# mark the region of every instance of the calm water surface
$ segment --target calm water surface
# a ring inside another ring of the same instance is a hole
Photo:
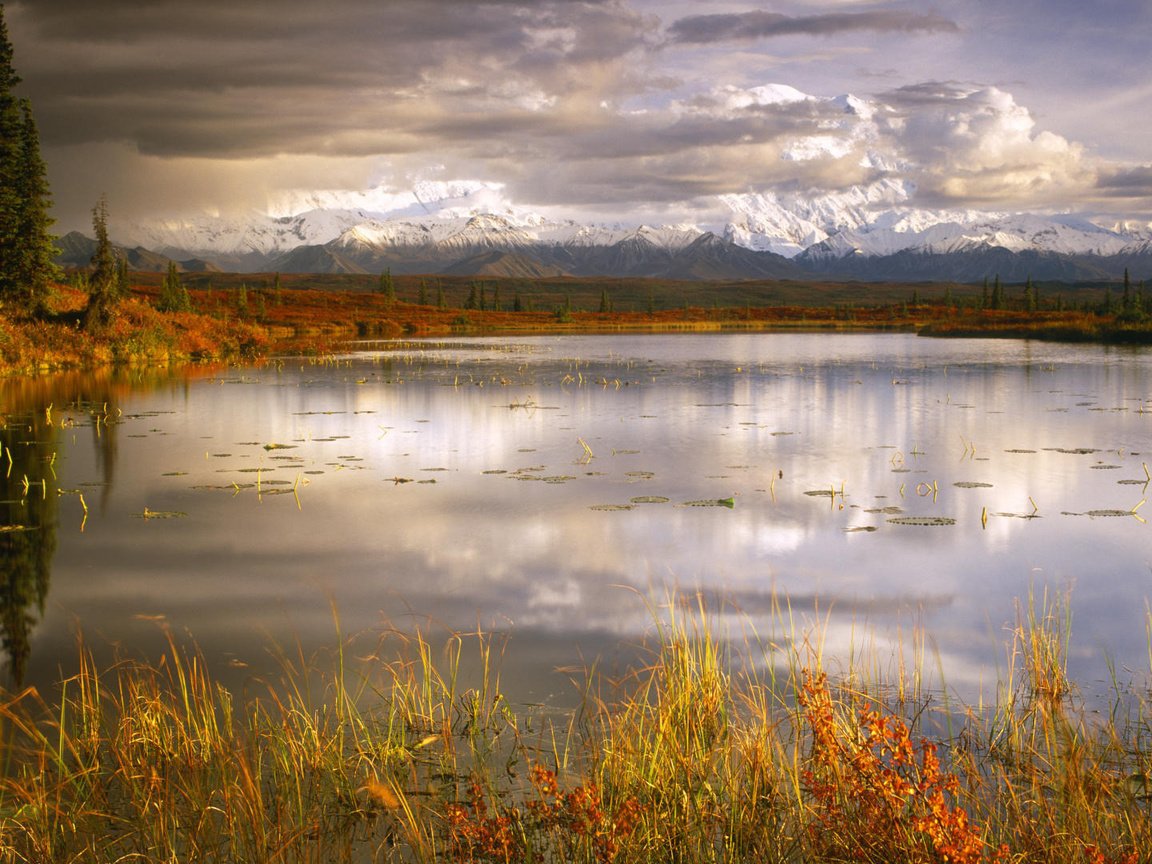
[[[1152,444],[1152,352],[993,340],[936,341],[905,335],[759,335],[457,338],[447,342],[363,344],[333,364],[293,360],[219,373],[86,377],[11,383],[6,391],[5,522],[40,528],[0,534],[9,575],[4,622],[10,673],[43,686],[72,668],[76,630],[90,643],[146,654],[160,649],[160,621],[193,637],[222,676],[250,675],[265,667],[270,643],[312,648],[336,641],[336,627],[370,641],[387,632],[491,630],[509,634],[504,688],[521,700],[567,700],[574,691],[557,666],[623,663],[653,623],[645,599],[660,604],[670,589],[706,592],[735,630],[752,624],[767,639],[812,632],[828,655],[844,660],[861,645],[885,662],[902,648],[909,661],[921,632],[930,667],[942,666],[948,686],[969,698],[1004,670],[1017,601],[1044,592],[1072,595],[1073,673],[1089,686],[1105,677],[1107,655],[1126,679],[1148,677],[1147,605],[1152,589],[1152,530],[1141,517]]]

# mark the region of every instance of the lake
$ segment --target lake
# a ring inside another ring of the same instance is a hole
[[[966,699],[989,694],[1006,667],[1018,602],[1069,595],[1072,614],[1071,672],[1086,690],[1105,680],[1110,659],[1122,680],[1147,678],[1152,537],[1142,509],[1152,457],[1152,351],[1003,340],[929,340],[905,334],[794,334],[506,337],[359,344],[324,362],[287,357],[250,368],[72,375],[4,383],[2,549],[7,573],[3,617],[9,679],[46,686],[74,668],[76,632],[100,654],[157,655],[166,630],[193,639],[222,679],[240,685],[272,668],[269,646],[306,654],[354,633],[359,656],[418,629],[436,642],[449,632],[507,634],[502,684],[514,701],[568,704],[577,698],[570,668],[620,669],[632,661],[670,592],[705,597],[720,627],[742,643],[753,627],[765,643],[810,635],[830,660],[916,658]]]

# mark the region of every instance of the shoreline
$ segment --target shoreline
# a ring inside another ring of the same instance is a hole
[[[84,331],[79,323],[86,295],[70,288],[59,288],[50,316],[39,320],[0,311],[0,375],[10,377],[107,366],[147,366],[212,362],[246,362],[273,355],[316,356],[331,353],[344,343],[360,339],[417,337],[567,333],[623,334],[693,332],[913,332],[933,338],[1005,338],[1088,343],[1141,345],[1152,344],[1152,320],[1079,311],[992,310],[934,302],[836,305],[686,306],[645,311],[593,312],[572,308],[570,296],[551,311],[515,311],[421,304],[367,291],[298,287],[283,290],[195,288],[188,291],[193,311],[165,313],[156,310],[158,287],[138,284],[117,306],[110,326],[99,335]]]

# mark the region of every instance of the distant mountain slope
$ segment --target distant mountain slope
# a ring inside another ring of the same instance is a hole
[[[455,275],[531,279],[561,277],[569,274],[559,268],[546,265],[528,256],[496,250],[491,250],[462,259],[444,268],[441,272],[447,275]]]
[[[312,245],[298,247],[271,260],[267,269],[271,271],[296,274],[303,273],[334,274],[365,274],[370,272],[345,255],[324,245],[319,246]]]
[[[1074,282],[1118,278],[1118,274],[1106,259],[1027,250],[1016,252],[1000,247],[977,247],[964,252],[938,253],[916,249],[908,249],[882,256],[855,255],[838,258],[800,256],[794,261],[812,273],[827,278],[867,281],[949,281],[973,283],[998,276],[1005,282],[1023,282],[1028,279]]]
[[[71,232],[57,239],[56,244],[60,252],[56,259],[57,263],[65,267],[85,268],[90,266],[97,244],[95,240],[77,232]],[[173,259],[140,246],[129,248],[113,244],[113,251],[117,256],[127,260],[130,270],[150,272],[165,272]],[[200,259],[189,259],[182,261],[176,261],[178,270],[185,272],[207,272],[221,270],[214,262]]]

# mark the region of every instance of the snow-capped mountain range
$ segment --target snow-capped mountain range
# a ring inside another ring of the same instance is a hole
[[[226,270],[300,272],[469,272],[470,265],[494,275],[594,275],[729,278],[801,277],[815,272],[831,278],[905,279],[977,279],[995,272],[1007,278],[1112,279],[1129,266],[1152,268],[1152,224],[1104,225],[1080,216],[921,209],[910,204],[914,190],[907,181],[884,179],[872,184],[823,195],[733,194],[720,198],[730,214],[723,224],[630,225],[621,223],[582,223],[518,207],[505,198],[501,185],[481,182],[423,183],[404,193],[380,189],[359,193],[320,192],[285,195],[265,212],[242,218],[191,218],[112,227],[118,243],[178,261],[197,259]]]

